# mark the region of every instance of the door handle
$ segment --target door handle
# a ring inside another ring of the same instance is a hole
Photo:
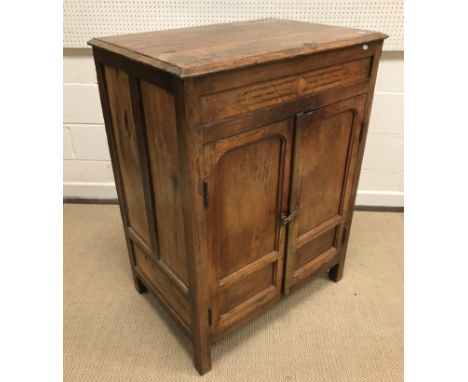
[[[281,213],[281,216],[280,216],[282,224],[287,225],[285,224],[289,224],[292,221],[297,217],[299,212],[299,208],[297,207],[288,215],[284,214],[286,213]]]

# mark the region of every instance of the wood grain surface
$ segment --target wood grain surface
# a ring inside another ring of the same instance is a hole
[[[329,270],[329,277],[336,282],[342,277],[357,185],[367,131],[373,92],[384,34],[294,21],[268,19],[262,20],[102,38],[92,40],[107,134],[133,276],[138,293],[148,290],[160,300],[193,343],[194,365],[201,375],[211,370],[211,345],[258,315],[319,272]]]
[[[332,49],[336,49],[386,38],[385,34],[369,31],[289,20],[271,19],[258,20],[219,24],[162,31],[97,38],[91,40],[88,44],[103,48],[183,77],[197,76],[251,65],[269,62]]]

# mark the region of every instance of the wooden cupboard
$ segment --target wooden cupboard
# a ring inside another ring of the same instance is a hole
[[[327,270],[331,279],[337,281],[342,278],[349,233],[366,138],[373,93],[383,41],[387,36],[381,33],[284,20],[261,20],[92,39],[89,43],[93,46],[101,100],[126,239],[135,286],[140,293],[150,289],[193,341],[195,366],[202,375],[211,369],[210,350],[213,343],[269,307],[318,272]]]

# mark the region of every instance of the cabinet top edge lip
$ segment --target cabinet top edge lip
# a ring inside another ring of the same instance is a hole
[[[257,20],[192,27],[95,38],[88,41],[88,45],[121,55],[131,60],[152,66],[181,78],[197,77],[230,70],[243,68],[333,50],[384,40],[389,36],[380,32],[280,19],[262,19]]]

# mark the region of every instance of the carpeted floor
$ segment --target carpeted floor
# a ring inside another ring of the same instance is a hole
[[[356,212],[350,239],[347,263],[343,280],[337,284],[329,281],[324,275],[318,277],[249,324],[215,345],[212,352],[213,370],[201,378],[193,367],[190,343],[151,294],[140,295],[134,290],[118,207],[114,205],[85,205],[65,204],[64,209],[64,381],[110,381],[114,382],[153,381],[170,382],[189,381],[253,381],[382,382],[403,380],[403,213]]]

